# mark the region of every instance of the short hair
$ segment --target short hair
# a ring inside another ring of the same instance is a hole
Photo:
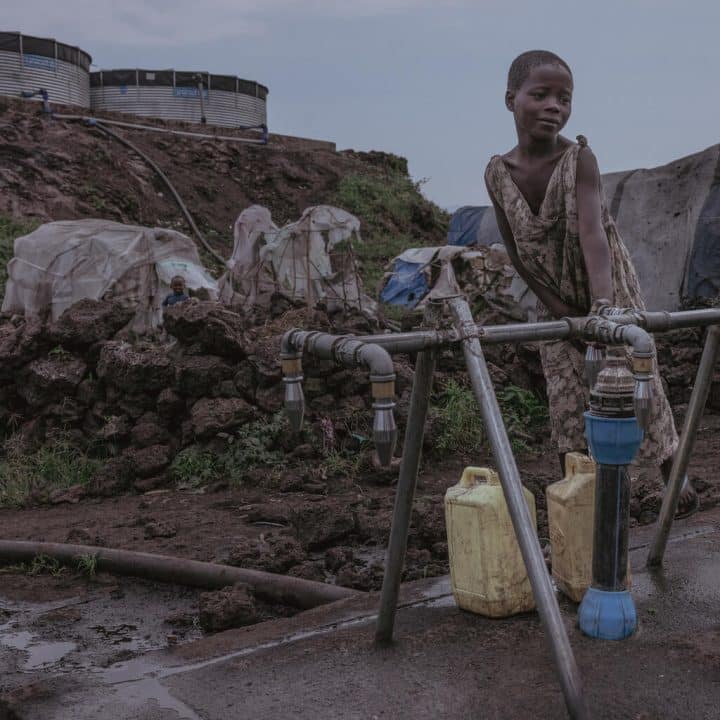
[[[176,280],[180,280],[181,282],[185,283],[185,279],[183,276],[179,275],[174,275],[171,280],[171,284],[175,282]]]
[[[539,50],[531,50],[523,53],[516,57],[510,67],[508,74],[507,89],[511,91],[517,91],[529,76],[532,70],[543,65],[553,65],[560,66],[566,69],[572,78],[572,72],[568,64],[561,58],[557,55],[549,51]]]

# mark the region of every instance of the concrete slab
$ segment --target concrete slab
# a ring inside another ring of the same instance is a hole
[[[447,578],[404,585],[394,646],[379,651],[372,643],[377,595],[372,595],[326,606],[295,617],[209,637],[170,652],[143,656],[80,679],[69,679],[55,688],[55,699],[28,709],[27,718],[114,718],[210,720],[274,718],[434,720],[468,718],[566,718],[561,692],[537,614],[495,621],[459,611],[452,600]],[[643,567],[653,528],[642,528],[631,537],[634,590],[641,628],[632,639],[621,642],[592,641],[575,629],[575,605],[563,603],[563,611],[594,718],[645,720],[684,718],[717,720],[720,715],[720,508],[675,525],[664,572],[650,576]]]

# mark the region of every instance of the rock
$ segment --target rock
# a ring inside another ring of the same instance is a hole
[[[50,348],[50,341],[44,333],[43,322],[38,318],[18,319],[17,324],[11,322],[0,324],[0,380],[10,381],[14,382],[16,372],[37,357],[42,352]]]
[[[247,400],[254,403],[255,395],[258,385],[253,366],[248,361],[240,364],[239,369],[233,378],[234,384],[241,396]]]
[[[118,300],[106,301],[87,299],[82,299],[64,311],[60,318],[49,326],[48,332],[54,342],[70,348],[88,347],[100,341],[110,339],[132,319],[135,313],[133,309],[123,306]]]
[[[158,521],[149,521],[144,528],[144,535],[145,539],[164,538],[174,537],[178,531],[172,522]]]
[[[317,582],[325,582],[326,574],[324,564],[322,561],[307,561],[293,567],[288,571],[288,575]]]
[[[142,418],[133,428],[131,432],[131,441],[134,446],[140,448],[146,448],[150,446],[167,442],[169,438],[168,433],[164,428],[151,422],[142,422]]]
[[[99,385],[97,381],[88,377],[82,380],[78,386],[76,392],[77,401],[88,407],[92,406],[100,398],[99,391]]]
[[[105,440],[111,440],[118,441],[127,438],[130,433],[130,422],[126,415],[109,415],[104,418],[104,423],[95,434],[98,439]]]
[[[67,488],[59,488],[51,492],[48,498],[48,502],[51,504],[63,504],[61,503],[76,504],[81,499],[87,495],[87,488],[82,484],[77,484]]]
[[[284,573],[294,566],[304,561],[308,557],[298,541],[286,535],[275,535],[269,534],[256,540],[245,540],[234,547],[230,552],[226,562],[231,565],[247,568],[264,570],[269,572]]]
[[[258,388],[255,394],[255,402],[258,407],[269,413],[275,413],[283,408],[284,392],[284,386],[282,384],[269,388]]]
[[[98,534],[86,528],[72,528],[66,537],[65,542],[69,544],[94,545],[101,546],[105,546],[105,540]]]
[[[164,313],[165,329],[185,345],[196,344],[201,346],[204,352],[235,360],[241,360],[246,356],[246,352],[243,320],[241,316],[229,310],[219,303],[190,301],[167,308]]]
[[[205,632],[216,632],[232,628],[253,624],[259,620],[252,590],[250,586],[239,583],[231,587],[215,592],[204,593],[200,596],[199,605],[199,619],[200,625]]]
[[[182,357],[178,363],[177,372],[177,387],[182,395],[193,398],[215,395],[219,386],[223,381],[232,379],[236,368],[226,360],[220,357],[208,355]]]
[[[52,358],[34,360],[23,370],[17,389],[18,394],[31,406],[38,407],[60,401],[66,397],[73,397],[87,369],[86,365],[81,359],[64,354]]]
[[[343,586],[365,591],[376,590],[381,588],[384,571],[381,564],[376,563],[368,567],[358,567],[353,564],[348,564],[342,567],[338,572],[336,578],[337,584]]]
[[[135,348],[126,343],[112,341],[104,344],[101,350],[97,370],[98,376],[122,391],[123,395],[135,395],[147,397],[171,385],[174,381],[174,367],[163,348],[151,347],[144,350]]]
[[[335,547],[327,550],[325,554],[325,566],[328,570],[333,572],[338,570],[342,566],[353,562],[354,558],[354,554],[352,548]]]
[[[303,546],[311,549],[321,547],[348,536],[355,528],[355,520],[352,512],[347,506],[340,504],[335,506],[322,502],[304,503],[291,509],[290,518],[295,529],[296,536]]]
[[[152,491],[162,487],[166,485],[168,481],[166,477],[162,475],[138,479],[133,482],[133,488],[140,494]]]
[[[148,478],[152,476],[157,475],[169,465],[171,461],[170,450],[168,446],[164,445],[154,445],[141,449],[129,448],[124,452],[123,456],[128,458],[132,464],[135,474],[140,478]]]
[[[179,396],[175,391],[169,388],[165,388],[159,394],[156,401],[156,407],[158,415],[164,420],[170,423],[181,420],[185,410],[185,404],[184,399]]]
[[[103,465],[101,469],[96,472],[91,481],[89,487],[89,492],[94,495],[101,496],[112,496],[129,490],[134,476],[134,466],[130,458],[125,456],[120,456],[111,459]]]
[[[195,403],[191,410],[191,420],[194,433],[197,438],[208,438],[218,433],[231,430],[254,418],[256,410],[241,398],[202,398]]]

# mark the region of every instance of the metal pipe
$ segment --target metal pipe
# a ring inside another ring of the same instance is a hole
[[[146,578],[151,580],[211,589],[220,589],[240,581],[250,585],[258,596],[272,602],[280,602],[304,609],[350,597],[356,597],[362,594],[351,589],[283,575],[225,565],[154,554],[92,546],[57,543],[0,540],[0,560],[7,562],[28,562],[40,554],[55,558],[64,564],[75,565],[82,556],[95,556],[98,569],[124,575]]]
[[[89,125],[93,125],[98,122],[109,125],[131,129],[141,130],[194,138],[216,140],[227,142],[235,142],[249,144],[267,144],[267,138],[263,139],[258,139],[209,134],[210,133],[198,133],[190,131],[183,131],[120,121],[112,120],[90,116],[76,115],[57,113],[53,113],[53,118],[65,121],[78,121],[83,122]],[[258,129],[262,130],[266,126],[261,125],[259,126],[250,126],[238,129]]]
[[[657,567],[662,564],[669,533],[673,522],[681,490],[687,471],[690,456],[695,440],[698,427],[708,396],[720,344],[720,326],[712,325],[708,331],[681,435],[670,473],[667,487],[665,491],[655,534],[648,555],[646,563],[648,567]]]
[[[397,603],[405,556],[413,503],[422,448],[425,424],[433,380],[437,350],[431,347],[419,353],[417,357],[403,452],[395,500],[391,530],[385,562],[385,569],[375,638],[377,643],[382,645],[389,644],[392,640]]]
[[[134,152],[150,166],[160,178],[171,193],[177,204],[185,217],[188,224],[195,235],[207,252],[211,254],[222,266],[225,266],[225,259],[211,247],[197,226],[193,218],[178,192],[167,176],[158,165],[145,153],[141,150],[133,143],[102,124],[95,121],[91,126],[96,128],[110,137],[111,137]]]
[[[570,717],[574,719],[584,719],[589,717],[581,687],[580,676],[538,540],[531,521],[518,471],[487,367],[469,306],[463,298],[452,298],[450,302],[458,332],[464,337],[463,350],[475,396],[480,406],[485,427],[496,463],[510,515],[547,638],[550,644]]]
[[[612,321],[600,316],[596,319],[601,323],[599,333],[605,337],[612,334],[616,339],[611,342],[640,346],[646,343],[647,334],[635,333],[627,330],[620,334],[619,326],[627,327],[636,324],[646,332],[655,332],[686,327],[695,327],[720,323],[720,310],[705,309],[672,313],[662,312],[630,311],[622,315],[612,316]],[[579,337],[602,340],[596,336],[593,328],[587,329],[588,317],[583,317],[536,323],[522,323],[492,326],[476,325],[479,339],[485,344],[494,344],[557,340]],[[357,337],[360,341],[383,347],[390,355],[419,352],[425,349],[458,342],[462,339],[455,330],[422,330],[411,332],[377,334]]]

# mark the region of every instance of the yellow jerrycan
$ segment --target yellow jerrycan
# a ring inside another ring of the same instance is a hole
[[[549,531],[552,553],[552,575],[556,585],[565,595],[575,602],[580,603],[592,580],[592,561],[594,525],[596,464],[585,454],[573,452],[565,456],[565,479],[547,486],[546,491]],[[629,565],[625,580],[629,588],[631,579]]]
[[[505,617],[534,609],[535,602],[497,473],[487,468],[466,467],[458,484],[449,488],[445,496],[445,508],[452,587],[457,604],[462,609],[490,617]],[[536,529],[535,499],[531,492],[523,489],[533,525]]]

